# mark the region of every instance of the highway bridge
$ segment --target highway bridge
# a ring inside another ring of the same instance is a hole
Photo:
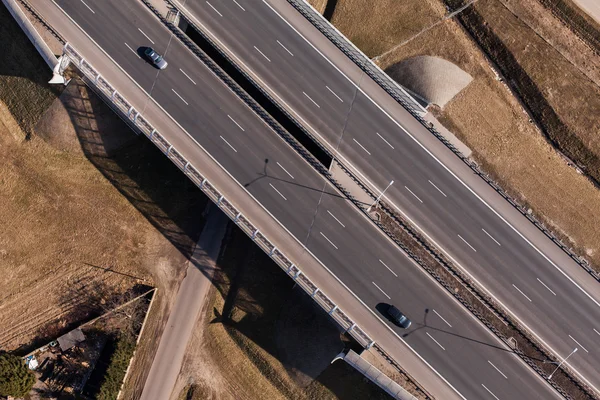
[[[558,397],[557,393],[493,335],[390,240],[233,92],[139,1],[106,0],[99,3],[64,0],[29,0],[35,10],[75,48],[151,122],[195,166],[222,190],[270,238],[387,351],[438,398],[509,398],[546,399]],[[418,154],[401,154],[413,161],[414,178],[426,178],[436,184],[435,192],[421,193],[423,204],[446,201],[457,208],[460,187],[447,178],[435,178],[433,172],[423,176],[417,174],[425,156],[415,159]],[[410,330],[403,331],[386,323],[376,308],[379,303],[394,303],[414,321]],[[140,57],[140,47],[151,46],[166,56],[170,66],[164,71],[155,70]],[[290,43],[282,43],[280,57],[299,57],[304,53]],[[339,104],[352,103],[344,97],[361,92],[328,86],[335,92]],[[402,135],[392,136],[389,131],[384,145],[400,150]],[[330,104],[314,94],[310,94],[311,101]],[[418,190],[418,181],[407,182],[407,188]],[[375,139],[371,138],[360,145],[374,145]],[[251,8],[230,3],[244,12]],[[256,14],[272,12],[265,2],[267,8]],[[444,167],[436,161],[430,168]],[[230,4],[223,0],[212,6]],[[365,107],[373,102],[365,97]],[[289,88],[293,87],[295,80],[290,78]],[[499,234],[497,240],[509,240]],[[439,226],[446,228],[443,218]],[[463,237],[478,245],[471,237]],[[396,107],[392,101],[386,107]],[[399,158],[389,153],[390,159]],[[447,174],[448,170],[434,171]]]

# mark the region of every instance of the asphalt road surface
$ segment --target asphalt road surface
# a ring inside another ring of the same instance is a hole
[[[556,393],[526,366],[446,292],[407,257],[373,225],[235,96],[139,2],[102,1],[101,6],[80,1],[58,0],[57,4],[117,63],[137,82],[241,183],[284,225],[376,314],[381,303],[394,303],[414,321],[408,332],[387,324],[397,333],[399,341],[404,340],[423,357],[466,398],[482,399],[507,398],[547,399],[557,397]],[[159,72],[138,56],[138,48],[150,45],[164,55],[170,66]],[[50,7],[41,0],[33,2],[38,8]]]
[[[598,22],[600,22],[600,3],[596,0],[574,0],[579,6],[582,9]]]
[[[178,0],[184,13],[210,33],[266,88],[284,104],[347,165],[379,192],[393,180],[394,184],[385,192],[385,198],[407,217],[465,271],[559,356],[567,356],[576,346],[579,350],[567,363],[594,387],[600,388],[600,299],[598,283],[543,234],[445,148],[421,125],[362,72],[285,1],[264,0],[256,1],[241,0],[233,1]]]

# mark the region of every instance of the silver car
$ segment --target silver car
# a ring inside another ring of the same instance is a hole
[[[150,47],[149,47],[145,49],[144,53],[148,60],[152,62],[156,67],[162,70],[166,68],[168,64],[161,55],[156,52],[155,50]]]

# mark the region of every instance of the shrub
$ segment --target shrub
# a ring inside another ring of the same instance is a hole
[[[103,380],[101,384],[99,392],[97,396],[97,400],[112,400],[116,399],[126,372],[130,360],[135,349],[136,343],[130,336],[123,335],[117,338],[114,352],[110,359],[110,363],[107,369]]]
[[[5,396],[24,397],[32,388],[35,382],[35,378],[33,374],[26,366],[21,358],[12,354],[3,352],[4,353],[0,353],[0,396]]]

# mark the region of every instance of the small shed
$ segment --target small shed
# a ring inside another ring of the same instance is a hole
[[[85,341],[85,337],[80,327],[73,330],[62,336],[57,339],[59,345],[62,351],[66,351],[76,346]]]

